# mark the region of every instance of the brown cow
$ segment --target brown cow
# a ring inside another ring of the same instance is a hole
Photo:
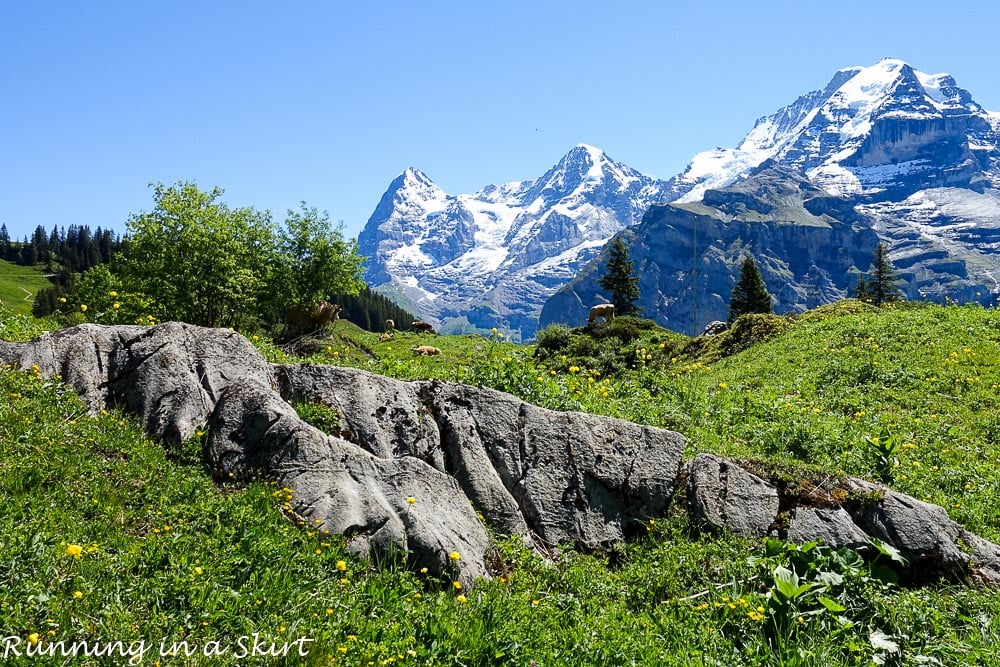
[[[593,306],[589,311],[588,324],[596,323],[597,318],[603,318],[605,322],[615,319],[615,306],[612,304],[606,303]]]
[[[331,304],[325,300],[315,304],[308,305],[298,304],[287,307],[285,313],[285,321],[289,334],[296,335],[317,331],[331,322],[339,319],[339,314],[342,309],[340,305]]]
[[[435,332],[432,324],[428,322],[424,321],[413,321],[411,324],[411,330],[420,333],[427,333],[434,334]]]
[[[441,349],[432,346],[422,345],[420,346],[414,346],[411,350],[415,356],[430,356],[437,355],[441,354]]]

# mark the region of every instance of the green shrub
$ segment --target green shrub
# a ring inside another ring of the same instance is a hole
[[[571,340],[571,332],[569,328],[563,324],[556,323],[548,326],[538,331],[536,335],[536,351],[558,352],[568,347]]]

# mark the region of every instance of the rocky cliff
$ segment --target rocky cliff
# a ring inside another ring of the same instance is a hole
[[[673,330],[696,335],[712,320],[726,320],[729,299],[744,256],[754,256],[778,313],[807,309],[848,296],[862,271],[866,271],[878,241],[870,219],[855,211],[848,200],[831,196],[794,171],[774,166],[728,188],[706,191],[702,202],[652,205],[640,224],[619,234],[627,243],[639,279],[640,301],[644,315]],[[602,256],[593,261],[548,301],[542,311],[539,326],[560,322],[576,326],[585,322],[590,305],[607,299],[597,283],[605,271],[606,257]]]

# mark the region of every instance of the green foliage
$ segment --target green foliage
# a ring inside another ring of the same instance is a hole
[[[772,310],[772,301],[758,268],[752,257],[747,255],[742,263],[740,275],[732,292],[728,312],[727,322],[732,325],[738,317],[747,314],[770,314]]]
[[[860,278],[855,290],[855,296],[858,300],[872,304],[877,307],[897,301],[901,295],[896,283],[897,279],[896,272],[891,262],[889,261],[885,244],[880,242],[877,246],[869,274]]]
[[[358,255],[356,240],[344,240],[342,226],[333,226],[326,211],[320,214],[315,207],[308,207],[302,201],[300,213],[289,210],[284,225],[277,237],[279,251],[275,257],[276,265],[267,291],[278,300],[277,307],[292,305],[311,305],[326,299],[332,294],[355,295],[365,286],[362,279],[364,259]]]
[[[873,469],[879,481],[888,484],[892,483],[893,479],[894,468],[900,464],[896,456],[899,443],[887,428],[883,428],[878,435],[864,435],[862,440],[869,449]]]
[[[548,326],[538,331],[536,335],[536,348],[550,352],[558,352],[568,347],[571,339],[571,333],[569,328],[562,324],[557,323]]]
[[[634,274],[633,263],[629,256],[628,248],[620,236],[616,236],[608,247],[608,258],[604,273],[599,280],[600,287],[610,294],[610,301],[615,307],[615,315],[620,316],[636,315],[640,309],[634,304],[639,297],[639,278]]]
[[[274,264],[274,234],[267,215],[248,208],[232,209],[216,201],[224,193],[219,187],[204,193],[192,182],[181,182],[169,187],[159,183],[154,186],[155,207],[151,212],[135,214],[128,221],[129,240],[125,245],[118,270],[122,285],[130,291],[144,295],[156,309],[153,315],[160,319],[173,319],[210,327],[228,326],[246,328],[254,321],[260,300],[267,289]]]
[[[328,434],[334,435],[338,434],[340,426],[340,418],[338,412],[321,403],[294,403],[293,406],[300,418],[312,425]]]

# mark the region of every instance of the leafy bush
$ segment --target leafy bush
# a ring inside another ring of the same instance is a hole
[[[618,338],[622,343],[630,343],[640,338],[643,331],[648,331],[655,328],[656,324],[651,320],[632,317],[618,317],[605,324],[588,327],[595,339],[601,339],[612,337]]]
[[[548,326],[538,331],[536,335],[536,350],[542,350],[550,352],[558,352],[568,347],[571,340],[571,330],[564,324],[557,323]]]

